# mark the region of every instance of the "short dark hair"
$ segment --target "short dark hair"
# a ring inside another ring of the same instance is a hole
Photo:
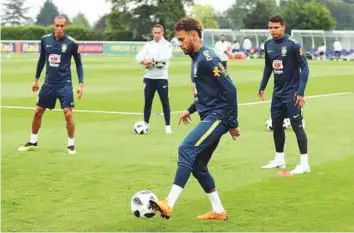
[[[164,30],[164,29],[163,25],[159,24],[156,24],[152,27],[155,28],[160,28],[163,32]]]
[[[273,16],[269,18],[269,22],[280,23],[280,25],[284,26],[285,24],[284,18],[283,17],[279,15],[274,15],[276,16]]]
[[[58,15],[53,19],[53,23],[57,18],[59,20],[64,19],[65,20],[65,24],[66,24],[66,20],[67,21],[65,16],[63,15]]]
[[[203,30],[201,25],[199,21],[195,19],[186,17],[181,19],[176,23],[175,27],[175,31],[181,31],[183,30],[187,32],[195,31],[197,32],[199,37],[202,38],[202,34],[201,36],[202,30]]]

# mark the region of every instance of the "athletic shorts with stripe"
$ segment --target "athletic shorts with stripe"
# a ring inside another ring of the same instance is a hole
[[[192,171],[197,169],[202,170],[206,169],[208,163],[222,136],[228,131],[228,127],[221,122],[216,115],[210,114],[201,121],[187,136],[184,140],[179,147],[179,152],[178,165],[191,169]]]

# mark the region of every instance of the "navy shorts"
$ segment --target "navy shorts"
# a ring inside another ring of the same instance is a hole
[[[228,132],[229,128],[220,120],[214,115],[210,114],[201,121],[187,136],[181,144],[179,154],[179,158],[178,165],[190,166],[195,162],[199,163],[198,159],[199,160],[205,160],[205,167],[220,140],[223,135]]]
[[[271,117],[273,121],[281,119],[282,120],[285,118],[290,118],[291,122],[293,120],[298,120],[298,119],[302,120],[302,116],[301,109],[295,105],[295,99],[284,99],[273,97],[271,104]]]
[[[59,99],[61,106],[62,109],[67,108],[72,108],[74,107],[74,103],[73,90],[72,85],[54,85],[46,83],[44,84],[43,84],[39,92],[38,97],[37,106],[39,106],[43,108],[54,109],[56,104],[56,100]]]

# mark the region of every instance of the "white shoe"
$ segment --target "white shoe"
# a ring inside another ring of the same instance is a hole
[[[262,168],[270,169],[271,168],[285,168],[286,166],[286,164],[284,160],[272,160],[268,162],[268,164],[261,167]]]
[[[298,174],[308,173],[312,170],[310,170],[310,166],[308,165],[302,165],[300,164],[296,166],[295,169],[294,169],[291,171],[289,172],[293,175]]]
[[[76,154],[75,146],[69,146],[67,147],[68,151],[67,149],[69,155],[73,155]]]
[[[172,134],[172,129],[170,125],[166,125],[165,128],[166,135],[167,134]]]

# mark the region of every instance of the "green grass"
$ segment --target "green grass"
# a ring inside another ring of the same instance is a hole
[[[196,215],[206,212],[210,207],[208,199],[195,180],[191,178],[175,207],[173,217],[167,221],[158,217],[148,220],[137,219],[130,213],[130,198],[135,192],[145,189],[153,190],[162,200],[168,193],[173,179],[177,161],[177,147],[191,128],[176,125],[178,114],[172,114],[173,135],[165,135],[163,118],[157,114],[152,115],[149,135],[139,136],[132,133],[132,125],[143,117],[136,115],[113,115],[97,113],[76,113],[77,132],[76,141],[78,154],[70,157],[66,153],[67,139],[63,114],[59,112],[49,111],[45,114],[40,135],[40,149],[35,152],[18,153],[16,148],[28,140],[33,111],[17,109],[1,109],[1,166],[1,214],[2,231],[183,231],[354,231],[354,172],[354,104],[354,64],[349,62],[310,61],[310,78],[306,92],[307,96],[334,93],[350,92],[350,94],[312,99],[308,99],[304,112],[309,143],[309,153],[312,170],[310,174],[293,177],[276,177],[276,170],[263,170],[259,167],[273,157],[273,140],[270,132],[265,130],[265,122],[269,117],[269,104],[240,106],[239,116],[242,132],[240,140],[235,144],[227,134],[222,140],[209,165],[225,207],[229,213],[230,220],[226,222],[203,222],[196,219]],[[76,101],[77,109],[137,112],[142,112],[143,100],[142,69],[135,63],[133,57],[83,56],[86,83],[83,101]],[[16,55],[9,58],[2,56],[1,106],[34,106],[37,97],[30,90],[35,70],[37,56]],[[256,102],[256,92],[263,69],[263,61],[229,62],[229,72],[238,88],[239,103]],[[173,111],[184,110],[192,101],[189,61],[188,57],[172,59],[170,76],[170,98]],[[287,130],[286,157],[290,168],[299,162],[299,154],[295,137],[291,130]],[[161,105],[157,97],[154,102],[154,112],[161,112]],[[266,92],[267,99],[271,97],[272,82]],[[198,124],[198,116],[193,115],[193,124]]]

